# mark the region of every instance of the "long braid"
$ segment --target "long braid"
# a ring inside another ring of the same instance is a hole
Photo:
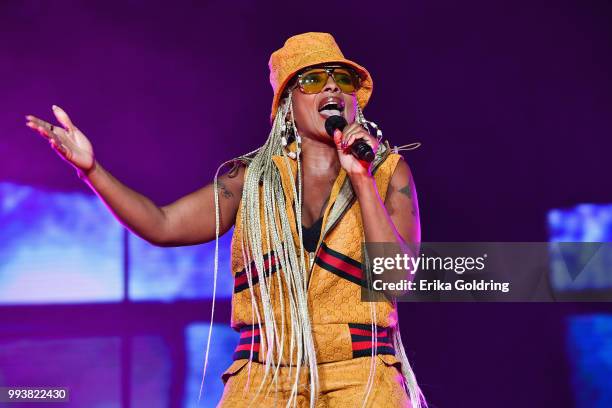
[[[297,169],[297,181],[293,176],[288,156],[281,144],[283,124],[289,113],[294,133],[299,138],[295,124],[290,92],[277,113],[267,140],[262,147],[221,165],[215,175],[216,239],[213,295],[215,290],[218,265],[219,215],[218,192],[216,187],[219,169],[228,163],[238,161],[248,162],[244,183],[241,210],[242,241],[241,245],[245,272],[249,287],[253,314],[261,333],[265,333],[265,359],[264,374],[253,401],[262,390],[269,374],[276,385],[284,351],[285,338],[285,307],[289,312],[289,375],[293,383],[286,407],[296,406],[301,367],[304,363],[308,365],[310,392],[310,407],[314,408],[319,393],[319,384],[316,355],[307,299],[307,271],[303,252],[301,220],[302,198],[302,179],[300,153],[296,153]],[[427,406],[404,351],[398,326],[392,329],[394,345],[402,365],[402,371],[413,408]],[[290,185],[295,199],[293,204],[299,238],[299,249],[293,244],[293,236],[286,205],[286,200],[279,171],[272,160],[272,156],[281,156],[291,178]],[[266,278],[264,253],[274,256],[280,273],[276,275],[281,317],[280,333],[275,317],[271,293],[273,278]],[[251,263],[259,273],[259,292],[263,314],[263,322],[257,305]],[[372,388],[374,374],[372,369],[366,385],[366,402]],[[372,314],[374,351],[376,349],[376,313],[373,307]],[[357,120],[367,126],[368,122],[357,107]],[[206,370],[212,326],[212,317],[205,359]],[[249,361],[249,383],[252,357]],[[263,221],[260,211],[263,203]],[[266,242],[265,253],[261,243]],[[288,305],[284,304],[284,295],[288,301]],[[286,294],[282,293],[285,285]]]
[[[414,373],[407,357],[402,341],[400,332],[399,321],[398,321],[395,326],[391,328],[391,335],[393,339],[393,344],[397,354],[399,354],[398,359],[401,363],[402,372],[406,389],[410,399],[411,407],[416,408],[427,408],[428,406],[424,394],[419,386]],[[397,301],[394,300],[395,309],[397,310]]]
[[[428,406],[424,395],[417,382],[416,377],[407,357],[402,341],[399,326],[399,321],[394,326],[389,328],[393,343],[398,359],[401,363],[404,385],[410,399],[412,408],[423,408]],[[370,125],[377,130],[377,136],[379,143],[382,138],[382,133],[374,123],[367,120],[359,106],[360,105],[356,105],[356,121],[370,131]],[[370,302],[371,308],[372,336],[372,357],[374,357],[375,350],[377,349],[377,319],[375,307]],[[366,403],[371,391],[376,370],[375,364],[371,364],[370,371],[366,387],[363,406],[365,407]],[[397,313],[397,301],[394,299],[394,307]],[[364,252],[364,257],[368,254]],[[413,148],[413,144],[409,147]],[[414,148],[418,147],[419,143]]]
[[[287,170],[291,169],[288,156],[282,147],[281,141],[283,121],[292,110],[291,93],[276,117],[267,141],[252,158],[245,155],[235,159],[249,161],[248,170],[245,175],[241,210],[243,258],[247,280],[250,286],[253,315],[257,315],[257,323],[265,335],[265,359],[264,374],[256,395],[260,393],[269,375],[276,382],[278,378],[278,370],[281,365],[287,325],[289,326],[290,370],[295,369],[292,388],[286,407],[297,404],[299,377],[302,365],[308,364],[311,399],[310,407],[314,407],[318,391],[317,363],[307,299],[307,274],[301,241],[298,249],[293,243],[293,236],[286,207],[286,201],[279,172],[271,158],[276,155],[282,156]],[[277,274],[277,293],[271,293],[274,277],[267,277],[265,273],[258,273],[259,284],[258,288],[263,316],[259,316],[255,293],[251,261],[256,271],[264,271],[264,253],[274,254],[281,274]],[[300,238],[302,234],[301,227],[302,188],[301,177],[301,164],[298,153],[296,158],[298,165],[298,179],[292,178],[290,183],[295,198],[294,207]],[[281,322],[276,321],[272,298],[277,296],[280,300]],[[290,322],[285,322],[285,307],[289,310]],[[260,212],[263,202],[263,220]],[[266,248],[262,248],[262,242],[266,242]],[[284,304],[284,299],[288,299],[288,304]],[[295,132],[295,123],[291,121]]]

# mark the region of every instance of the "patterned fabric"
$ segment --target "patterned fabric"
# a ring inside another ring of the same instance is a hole
[[[279,380],[276,384],[270,379],[271,373],[269,373],[261,391],[256,394],[264,376],[263,364],[252,362],[250,366],[247,359],[235,362],[222,376],[225,387],[222,398],[217,408],[270,407],[284,407],[291,391],[293,376],[289,374],[289,367],[279,367]],[[363,406],[365,390],[373,357],[362,357],[347,360],[318,364],[320,391],[315,407],[324,408],[354,408]],[[365,406],[369,408],[409,408],[410,403],[404,389],[401,371],[401,365],[393,355],[379,355],[374,358],[375,371],[371,392]],[[310,397],[306,370],[302,370],[300,376],[297,406],[301,408],[309,407]]]
[[[354,358],[371,356],[373,349],[372,338],[373,334],[372,326],[368,325],[349,323],[348,325],[351,336],[353,355]],[[390,336],[390,332],[388,328],[380,327],[377,326],[376,337],[376,354],[386,354],[395,355],[395,351]]]
[[[312,265],[308,273],[308,303],[318,362],[332,362],[356,357],[349,324],[368,325],[377,324],[381,330],[395,325],[397,321],[396,311],[392,303],[386,300],[373,303],[361,301],[363,279],[361,267],[363,260],[362,245],[364,234],[360,207],[345,171],[341,169],[336,179],[324,214],[321,240],[315,253],[303,253],[307,265]],[[233,237],[231,264],[236,283],[232,299],[232,327],[238,330],[246,326],[257,326],[256,315],[264,316],[258,286],[259,274],[253,276],[255,302],[258,311],[252,309],[251,295],[246,278],[242,256],[242,230],[239,208]],[[289,308],[285,307],[283,316],[280,304],[288,305],[287,289],[281,274],[275,273],[277,264],[274,259],[266,264],[265,276],[272,276],[267,280],[275,320],[279,325],[279,338],[284,333],[285,338],[290,337],[288,330],[279,323],[290,321]],[[374,178],[380,196],[384,200],[389,183],[400,157],[383,144],[380,147],[374,162]],[[286,199],[289,222],[292,228],[294,244],[299,245],[296,221],[292,206],[293,198],[291,178],[296,176],[297,166],[294,161],[276,155],[272,160],[279,170]],[[296,361],[296,356],[290,359],[288,341],[284,348],[282,362]],[[262,362],[266,355],[263,349],[258,351],[256,360]],[[264,254],[268,252],[265,235],[261,243]],[[371,306],[375,308],[376,322],[372,321]],[[262,331],[260,348],[266,344]],[[391,350],[380,348],[377,352],[390,352]],[[263,224],[263,207],[261,210]],[[279,293],[283,294],[282,300]],[[383,338],[388,342],[388,337]]]
[[[372,341],[373,333],[372,326],[359,323],[316,325],[313,335],[317,352],[317,362],[328,362],[351,358],[372,356],[373,346]],[[240,328],[240,339],[233,355],[233,360],[250,359],[254,361],[264,361],[258,357],[265,352],[265,328],[262,324],[261,331],[258,325],[250,325]],[[390,331],[387,327],[377,326],[376,339],[376,354],[396,355],[390,336]],[[282,342],[286,351],[290,346],[289,341]],[[285,359],[288,359],[288,354],[284,354]]]
[[[330,248],[324,243],[321,244],[321,249],[315,259],[314,263],[324,269],[356,284],[364,286],[362,266],[360,262]]]
[[[272,53],[269,60],[270,80],[274,93],[271,111],[271,121],[273,121],[277,111],[282,92],[289,81],[299,70],[309,66],[325,63],[342,63],[352,67],[359,73],[362,80],[361,88],[357,90],[356,97],[361,108],[365,107],[371,95],[373,88],[373,83],[369,72],[362,66],[345,58],[331,34],[310,32],[296,35],[287,39],[283,47]]]
[[[233,355],[233,360],[250,359],[256,361],[258,360],[258,356],[260,349],[260,329],[256,326],[245,326],[240,329],[240,339]]]
[[[246,273],[246,269],[242,269],[242,270],[235,273],[234,280],[234,293],[237,293],[243,290],[248,289],[249,285]],[[266,277],[270,276],[272,273],[276,272],[277,267],[276,260],[273,254],[270,260],[269,258],[269,254],[264,254],[264,265],[265,269],[264,272]],[[250,264],[252,275],[252,280],[253,286],[259,282],[259,274],[254,262]]]

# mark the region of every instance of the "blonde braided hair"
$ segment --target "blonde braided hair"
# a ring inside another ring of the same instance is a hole
[[[228,164],[240,162],[249,164],[244,181],[241,210],[242,233],[240,242],[250,294],[253,321],[257,321],[260,331],[266,335],[264,375],[253,400],[261,392],[266,379],[271,374],[274,385],[278,384],[278,371],[281,365],[286,332],[285,308],[288,307],[291,320],[289,324],[289,375],[293,383],[286,407],[297,406],[299,375],[302,366],[307,366],[309,374],[310,407],[314,408],[318,395],[319,386],[316,354],[307,300],[307,268],[303,254],[301,213],[302,207],[302,176],[299,146],[295,156],[297,163],[297,181],[293,176],[289,157],[283,146],[282,139],[285,133],[285,122],[288,117],[294,134],[298,135],[293,113],[292,92],[289,88],[274,120],[270,133],[264,145],[253,151],[224,163],[218,168],[214,178],[216,230],[213,295],[212,308],[200,395],[201,395],[207,365],[214,313],[216,282],[218,271],[219,212],[217,180],[220,169]],[[273,275],[267,277],[265,273],[258,273],[259,291],[263,313],[263,326],[255,298],[251,263],[259,271],[265,271],[264,253],[276,256],[280,273],[275,274],[279,293],[281,322],[276,321],[270,292]],[[405,385],[414,408],[420,408],[427,405],[403,350],[399,329],[395,328],[392,335],[401,362]],[[272,156],[281,156],[291,177],[292,194],[297,198],[293,204],[299,238],[299,247],[293,244],[293,236],[286,208],[286,199],[282,186],[280,173],[272,160]],[[365,393],[364,406],[372,389],[376,366],[373,358]],[[372,306],[373,350],[376,350],[376,312]],[[251,347],[251,357],[248,364],[249,376],[244,389],[249,388],[253,347]],[[357,108],[357,120],[367,126],[363,113]],[[290,304],[284,305],[283,286]],[[264,203],[263,222],[260,213],[260,203]],[[262,248],[261,242],[266,242],[266,248]],[[296,361],[292,361],[295,349]],[[295,375],[290,376],[295,366]]]

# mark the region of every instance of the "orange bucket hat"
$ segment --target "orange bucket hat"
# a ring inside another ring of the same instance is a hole
[[[363,109],[366,105],[373,91],[373,81],[368,71],[360,65],[345,58],[331,34],[310,32],[293,36],[287,39],[283,47],[272,53],[269,62],[270,80],[274,93],[271,112],[271,121],[273,121],[277,111],[284,88],[287,84],[298,71],[309,66],[325,63],[342,63],[355,69],[361,78],[361,86],[356,92],[356,96],[359,106]]]

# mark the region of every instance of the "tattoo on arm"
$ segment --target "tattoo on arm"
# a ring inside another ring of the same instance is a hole
[[[412,216],[417,217],[418,215],[418,209],[417,209],[412,201],[413,197],[412,196],[412,191],[410,183],[408,183],[408,184],[398,190],[398,193],[399,192],[406,195],[411,201],[411,212]]]
[[[397,191],[399,192],[406,195],[411,201],[412,199],[412,194],[410,186],[410,184],[407,184],[407,185]]]
[[[218,189],[224,198],[229,199],[233,197],[233,194],[226,186],[222,181],[218,181]]]

